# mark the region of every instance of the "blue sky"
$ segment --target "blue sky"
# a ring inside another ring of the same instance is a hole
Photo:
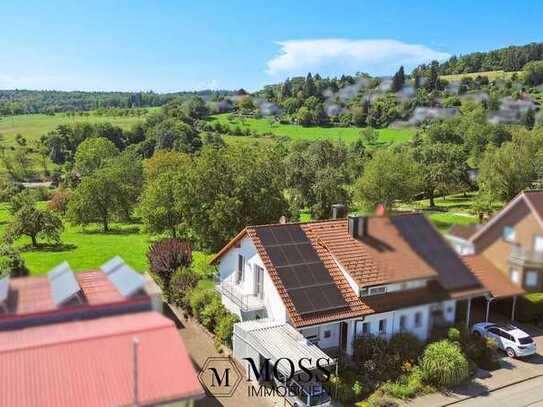
[[[233,89],[243,87],[251,90],[309,70],[330,75],[362,71],[377,75],[390,74],[402,63],[410,68],[428,59],[543,40],[541,25],[543,2],[539,1],[393,1],[323,1],[301,2],[277,0],[268,2],[226,0],[208,1],[138,1],[20,1],[4,0],[0,5],[0,88],[56,89],[67,90],[154,90],[159,92],[209,88]]]

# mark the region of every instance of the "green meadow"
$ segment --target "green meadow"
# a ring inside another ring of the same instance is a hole
[[[104,116],[92,114],[81,116],[77,115],[73,116],[62,113],[58,113],[54,115],[38,114],[29,114],[10,116],[0,116],[0,132],[4,137],[4,142],[8,145],[13,145],[15,142],[15,137],[18,133],[25,137],[30,144],[34,141],[39,139],[40,136],[54,130],[57,126],[65,124],[81,123],[102,123],[107,122],[125,129],[131,128],[134,124],[141,123],[145,117],[132,116],[134,117],[110,116]]]
[[[360,138],[360,128],[348,127],[350,128],[332,127],[307,127],[291,124],[280,124],[271,119],[239,118],[229,114],[223,114],[214,116],[209,119],[211,122],[218,121],[232,127],[238,126],[242,129],[249,129],[260,135],[271,134],[278,136],[288,137],[292,139],[315,140],[329,139],[349,143],[356,141]],[[381,143],[405,142],[411,140],[415,133],[415,130],[411,128],[386,128],[377,130],[379,134],[378,142]],[[228,136],[227,140],[235,140],[239,141],[243,139],[253,140],[256,139],[252,137],[236,136]]]

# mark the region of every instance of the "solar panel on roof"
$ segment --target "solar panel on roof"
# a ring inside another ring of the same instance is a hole
[[[259,227],[255,230],[261,241],[292,301],[298,313],[305,314],[341,308],[345,308],[348,305],[300,225],[290,224],[290,225]]]
[[[77,280],[74,275],[73,271],[64,269],[62,273],[58,273],[51,278],[50,279],[50,285],[51,295],[53,300],[56,305],[61,305],[74,298],[79,293],[81,289]]]
[[[72,272],[71,267],[70,267],[68,262],[64,261],[52,269],[48,272],[48,278],[50,281],[55,278],[67,272]]]
[[[125,264],[125,262],[120,256],[116,256],[111,259],[102,265],[100,268],[105,274],[110,274],[121,266]]]
[[[6,301],[9,293],[9,283],[10,277],[9,275],[4,278],[0,279],[0,303],[2,303]]]
[[[145,285],[145,280],[140,274],[135,271],[130,267],[128,265],[124,264],[108,275],[109,279],[116,287],[123,296],[129,297],[135,294],[139,291],[142,290]]]

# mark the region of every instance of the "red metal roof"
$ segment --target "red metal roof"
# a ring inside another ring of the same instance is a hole
[[[138,401],[143,405],[203,397],[203,392],[185,347],[172,321],[153,311],[133,314],[34,327],[12,331],[0,332],[0,385],[0,405],[25,407],[36,406],[114,406],[134,404],[133,355],[133,337],[138,338]]]
[[[82,299],[80,303],[73,301],[61,306],[56,305],[52,300],[49,282],[47,276],[36,276],[10,279],[10,290],[7,301],[8,313],[0,313],[0,321],[7,320],[20,319],[25,317],[66,313],[88,309],[97,309],[102,307],[150,301],[145,293],[129,298],[125,298],[112,283],[104,272],[97,270],[83,271],[74,274],[81,288]]]

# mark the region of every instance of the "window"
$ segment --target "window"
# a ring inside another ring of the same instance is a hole
[[[369,289],[369,294],[372,295],[382,294],[386,292],[386,288],[385,286],[381,286],[379,287],[373,287]]]
[[[533,246],[534,251],[538,252],[539,253],[543,252],[543,236],[534,236],[534,248]]]
[[[518,338],[518,341],[521,345],[525,345],[533,343],[533,341],[531,337],[527,336],[527,337]]]
[[[384,334],[386,333],[386,329],[387,321],[386,319],[383,319],[379,320],[379,334]]]
[[[407,316],[405,315],[401,315],[399,321],[399,325],[400,331],[405,331],[407,328]]]
[[[245,259],[243,255],[239,254],[238,257],[238,264],[236,276],[236,283],[238,283],[244,280],[244,273]]]
[[[365,335],[369,335],[371,332],[371,323],[369,322],[364,322],[362,325],[362,334]]]
[[[520,284],[521,282],[521,274],[519,270],[513,269],[512,271],[511,269],[510,275],[511,281],[516,284]]]
[[[416,312],[414,320],[414,323],[415,327],[421,327],[422,325],[422,312]]]
[[[516,237],[515,229],[514,228],[510,226],[506,226],[503,230],[503,239],[506,241],[510,242],[514,242]]]
[[[324,339],[325,337],[326,339],[331,337],[331,330],[325,330],[323,335]]]
[[[500,337],[500,330],[498,328],[492,327],[487,330],[488,332],[495,335],[499,335]]]
[[[529,287],[533,287],[537,286],[538,282],[538,272],[536,271],[531,270],[526,272],[525,283],[526,286]]]

